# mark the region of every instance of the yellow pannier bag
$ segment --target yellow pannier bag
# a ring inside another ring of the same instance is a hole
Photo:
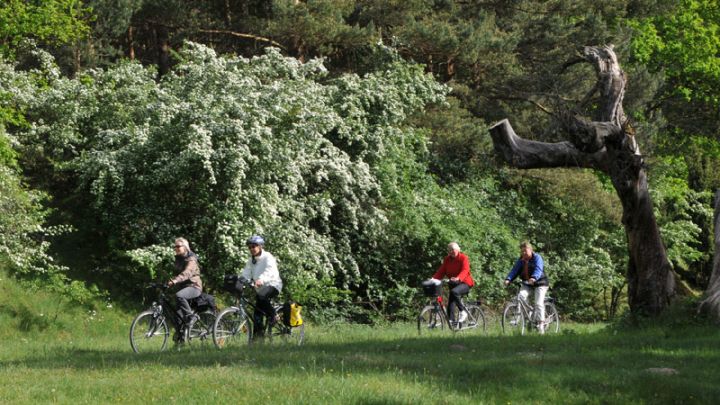
[[[290,306],[290,326],[294,326],[293,327],[302,325],[303,321],[301,316],[301,312],[302,306],[296,303],[291,303]]]

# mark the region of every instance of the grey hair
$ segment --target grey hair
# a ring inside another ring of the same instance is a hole
[[[527,247],[528,248],[531,250],[533,250],[533,247],[529,241],[524,241],[520,243],[520,248],[522,249]]]
[[[460,247],[457,242],[452,242],[448,244],[448,248],[455,250],[456,250],[460,251]]]
[[[180,237],[175,239],[175,244],[180,245],[185,247],[187,251],[190,251],[189,243],[188,240],[182,237]]]

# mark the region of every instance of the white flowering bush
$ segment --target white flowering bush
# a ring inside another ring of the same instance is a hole
[[[112,250],[126,252],[136,265],[125,268],[129,282],[159,275],[169,270],[172,238],[184,235],[200,255],[206,278],[215,284],[223,273],[237,273],[247,259],[246,238],[255,233],[266,236],[268,249],[279,258],[282,274],[294,298],[307,301],[340,300],[365,282],[364,255],[382,241],[388,220],[383,204],[383,190],[403,178],[391,168],[406,149],[423,148],[423,137],[404,124],[408,115],[420,112],[426,104],[442,102],[447,90],[419,68],[396,59],[385,68],[361,78],[354,74],[330,78],[320,59],[303,64],[270,48],[265,55],[249,59],[233,56],[222,57],[206,46],[189,43],[180,55],[182,62],[158,82],[155,70],[133,63],[124,63],[105,70],[91,70],[71,79],[48,74],[47,86],[25,101],[29,128],[17,131],[26,152],[45,156],[54,176],[74,179],[77,188],[72,193],[82,209],[97,217],[98,231]]]

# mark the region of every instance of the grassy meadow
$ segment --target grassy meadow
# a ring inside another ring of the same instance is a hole
[[[36,293],[19,296],[8,278],[2,277],[0,288],[9,293],[0,298],[0,380],[0,403],[200,403],[351,404],[536,403],[715,403],[720,396],[718,382],[720,358],[720,329],[695,323],[659,327],[618,329],[602,325],[564,324],[560,336],[502,336],[497,319],[492,319],[487,334],[446,332],[419,336],[413,323],[374,326],[346,325],[307,325],[307,343],[301,347],[279,344],[256,344],[246,350],[218,351],[211,346],[175,349],[155,354],[133,354],[127,336],[133,315],[110,307],[91,312],[67,305],[50,294]],[[673,369],[669,372],[654,373],[647,369]]]

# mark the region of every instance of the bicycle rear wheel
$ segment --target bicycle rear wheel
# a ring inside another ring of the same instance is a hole
[[[155,312],[150,309],[139,314],[132,322],[129,335],[131,347],[135,353],[154,352],[161,351],[166,348],[170,332],[167,324],[163,316],[156,316]]]
[[[560,326],[559,314],[554,304],[546,302],[545,305],[545,332],[550,334],[554,334],[559,332]]]
[[[503,333],[508,334],[524,334],[525,324],[524,316],[520,307],[521,304],[516,301],[512,301],[508,303],[503,311],[502,324]]]
[[[430,305],[423,307],[418,317],[417,322],[418,334],[422,334],[424,330],[425,332],[443,330],[444,326],[442,310]]]
[[[239,347],[246,346],[251,342],[253,333],[253,325],[244,312],[236,307],[230,307],[222,311],[217,317],[214,323],[212,330],[213,343],[219,349],[231,347]]]
[[[486,332],[486,322],[484,313],[479,305],[473,304],[465,304],[466,311],[468,312],[468,317],[466,321],[461,325],[461,330],[470,329],[477,329],[484,333]]]
[[[281,342],[285,344],[302,345],[305,335],[305,327],[304,323],[298,326],[288,326],[281,323],[283,322],[276,322],[271,328],[269,335],[270,343]]]
[[[207,344],[212,338],[212,333],[216,318],[215,313],[211,311],[207,311],[197,314],[198,319],[191,323],[190,327],[186,329],[185,341],[189,344]]]

